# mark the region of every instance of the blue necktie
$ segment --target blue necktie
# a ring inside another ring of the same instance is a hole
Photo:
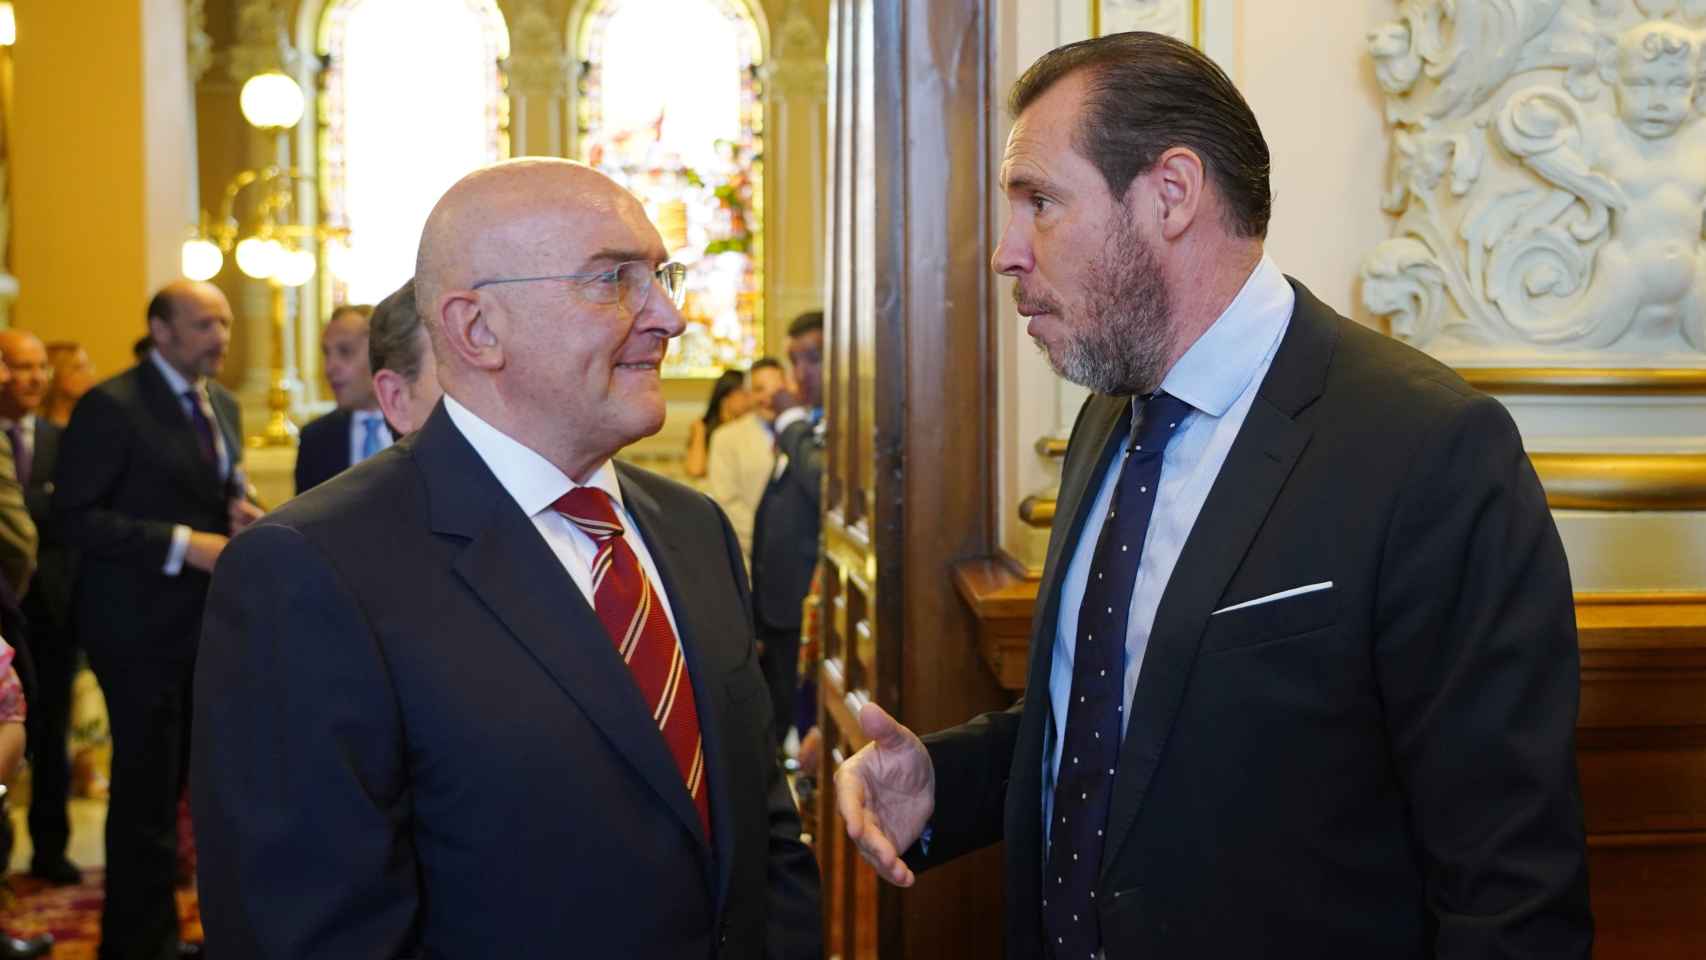
[[[380,418],[374,414],[362,418],[364,433],[362,441],[360,459],[365,460],[381,450],[379,431],[381,424]]]
[[[1130,603],[1158,487],[1166,445],[1192,407],[1162,392],[1144,400],[1094,554],[1077,618],[1071,692],[1059,769],[1056,778],[1042,908],[1046,941],[1056,960],[1092,960],[1102,947],[1095,892],[1123,726],[1124,654]]]

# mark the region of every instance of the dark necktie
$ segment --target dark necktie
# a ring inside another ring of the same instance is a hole
[[[1102,945],[1095,893],[1123,725],[1124,654],[1131,597],[1158,488],[1166,445],[1192,407],[1173,397],[1159,392],[1144,401],[1093,556],[1077,618],[1071,692],[1056,784],[1042,904],[1044,932],[1055,960],[1088,960],[1099,955]]]
[[[28,489],[32,459],[31,453],[24,441],[21,423],[14,422],[6,429],[11,445],[15,464],[17,479],[21,487]]]
[[[623,525],[608,494],[596,487],[577,487],[554,502],[552,507],[595,542],[597,548],[592,565],[593,607],[631,673],[678,767],[691,801],[697,810],[707,838],[711,837],[701,732],[694,693],[685,663],[683,651],[653,584],[623,536]]]
[[[190,420],[195,431],[201,455],[205,462],[211,465],[217,464],[218,455],[211,424],[201,406],[199,392],[192,388],[183,392],[183,397],[188,403]]]

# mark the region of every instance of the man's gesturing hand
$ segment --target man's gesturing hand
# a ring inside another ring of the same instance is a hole
[[[859,718],[862,731],[872,741],[843,763],[835,773],[838,811],[846,824],[848,835],[864,858],[875,867],[880,877],[906,888],[914,883],[914,873],[899,857],[922,833],[934,809],[934,767],[920,739],[873,702],[863,706]]]

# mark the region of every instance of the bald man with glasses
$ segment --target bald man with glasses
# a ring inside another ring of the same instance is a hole
[[[665,414],[659,370],[669,341],[685,327],[678,311],[684,277],[637,201],[599,172],[567,161],[528,158],[473,172],[441,198],[423,232],[414,290],[446,396],[417,433],[277,510],[230,545],[216,572],[200,663],[194,796],[199,835],[203,921],[212,955],[253,958],[717,957],[808,958],[822,955],[817,870],[770,747],[771,711],[757,660],[739,542],[719,508],[698,492],[612,459],[625,446],[660,429]]]

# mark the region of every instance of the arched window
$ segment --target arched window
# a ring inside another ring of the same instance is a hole
[[[493,0],[330,0],[320,20],[318,48],[324,62],[320,107],[319,171],[328,222],[349,228],[348,249],[327,251],[333,279],[332,302],[376,302],[412,276],[421,229],[434,203],[450,185],[474,168],[508,157],[508,104],[499,62],[508,56],[509,36],[502,15]]]
[[[722,367],[749,365],[762,346],[762,165],[763,101],[758,73],[764,58],[760,28],[746,0],[591,0],[578,24],[576,51],[579,61],[577,157],[603,170],[640,197],[674,259],[689,265],[685,334],[672,343],[664,373],[674,376],[715,376]]]

